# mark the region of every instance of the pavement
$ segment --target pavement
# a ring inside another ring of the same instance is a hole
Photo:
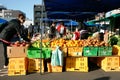
[[[3,48],[1,44],[0,45],[0,80],[120,80],[120,72],[106,72],[99,68],[95,68],[94,66],[89,67],[92,68],[89,72],[61,72],[51,73],[45,72],[44,74],[36,73],[29,74],[25,75],[12,76],[8,76],[7,73],[7,69],[3,69],[3,64],[4,60],[3,53]]]

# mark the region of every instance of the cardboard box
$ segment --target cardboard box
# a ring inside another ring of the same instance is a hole
[[[22,57],[27,57],[27,47],[12,47],[8,46],[7,49],[7,54],[9,58],[13,58]]]

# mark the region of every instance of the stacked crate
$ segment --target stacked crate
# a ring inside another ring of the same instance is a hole
[[[101,46],[103,47],[98,47],[98,56],[112,56],[112,47],[110,46]]]
[[[34,73],[38,72],[36,73],[41,72],[43,73],[44,71],[44,61],[45,59],[44,58],[50,57],[51,51],[47,48],[42,48],[42,50],[40,50],[40,48],[29,47],[27,51],[27,57],[29,58],[28,61],[28,73]]]
[[[63,70],[63,66],[52,66],[51,63],[47,63],[48,72],[62,72]]]
[[[99,47],[91,46],[87,46],[83,48],[83,56],[90,57],[94,57],[92,56],[96,57],[97,56],[98,48]]]
[[[108,54],[107,55],[103,57],[99,57],[97,61],[97,65],[101,67],[101,69],[102,69],[107,72],[109,71],[110,72],[116,71],[120,71],[120,67],[119,69],[120,65],[120,56],[119,58],[120,54],[120,47],[116,45],[115,45],[112,47],[104,48],[104,51],[101,47],[101,52],[104,53]],[[111,55],[111,56],[110,57],[110,55]]]
[[[27,51],[27,57],[32,58],[50,58],[51,56],[51,49],[49,48],[42,48],[42,52],[40,48],[30,47],[29,47]]]
[[[120,68],[120,61],[119,57],[120,59],[119,54],[120,56],[119,49],[120,49],[119,46],[115,45],[112,47],[108,46],[110,47],[100,47],[98,50],[98,55],[102,57],[98,57],[97,61],[97,65],[100,67],[102,67],[100,68],[107,72],[109,71],[110,72],[116,71],[120,71],[119,66]]]
[[[65,70],[67,71],[71,71],[84,72],[88,72],[88,58],[87,57],[83,57],[83,53],[82,55],[83,51],[83,47],[68,47],[68,56],[66,58]]]
[[[29,57],[28,62],[28,73],[40,72],[44,72],[44,59],[31,59],[33,58],[30,59]]]
[[[68,56],[82,56],[83,47],[68,47]]]
[[[102,67],[100,68],[107,72],[110,71],[110,72],[115,71],[120,71],[119,65],[120,67],[120,62],[119,58],[120,58],[119,56],[111,56],[109,57],[102,57],[98,59],[98,66]]]
[[[28,62],[27,58],[10,58],[9,61],[8,72],[8,76],[21,75],[26,75],[27,73],[27,62]]]
[[[66,60],[66,71],[71,71],[84,72],[88,72],[88,58],[86,57],[67,57]]]
[[[9,47],[11,46],[7,47],[7,52],[9,59],[8,72],[8,76],[21,75],[26,75],[27,73],[28,57],[27,59],[26,56],[27,47]]]

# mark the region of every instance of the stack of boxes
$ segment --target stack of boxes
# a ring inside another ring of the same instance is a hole
[[[48,72],[62,72],[65,67],[65,71],[71,71],[84,72],[88,72],[89,70],[88,61],[88,57],[90,57],[94,63],[95,63],[105,71],[120,71],[120,52],[120,47],[116,45],[112,46],[114,47],[91,47],[93,46],[87,47],[63,47],[59,49],[63,52],[64,57],[63,66],[51,66],[50,60],[51,56],[51,52],[55,50],[55,48],[47,49],[49,48],[45,49],[45,47],[42,51],[42,54],[40,54],[40,49],[30,49],[27,47],[7,47],[7,53],[9,58],[8,73],[9,76],[18,75],[26,75],[27,73],[44,72],[45,70],[45,58],[49,58],[49,62],[48,60],[47,65]],[[95,58],[97,60],[95,60],[91,58]]]
[[[44,70],[44,59],[41,59],[37,58],[39,59],[35,58],[29,58],[28,69],[28,73],[34,73],[39,72],[37,73],[42,72],[43,74]]]
[[[27,51],[27,47],[7,47],[7,52],[9,59],[8,72],[8,76],[19,75],[26,75],[27,74],[28,60],[26,53]]]
[[[43,72],[44,72],[44,60],[45,54],[42,58],[40,55],[40,49],[38,50],[39,49],[35,50],[31,49],[33,50],[29,50],[29,48],[27,47],[20,46],[16,47],[18,46],[13,47],[9,47],[11,46],[7,47],[7,54],[9,58],[8,72],[8,76],[21,75],[26,75],[28,73]],[[36,54],[39,54],[39,56],[36,56]],[[31,52],[32,54],[31,56],[30,54]],[[48,55],[50,55],[49,53]],[[29,54],[29,57],[28,55]]]
[[[119,66],[120,62],[120,61],[118,56],[112,56],[108,57],[99,57],[98,59],[98,63],[97,61],[98,66],[102,67],[100,68],[107,72],[110,71],[108,72],[116,71],[120,71],[120,67],[119,69],[120,65]]]
[[[66,71],[71,71],[84,72],[88,72],[88,58],[86,57],[67,57],[66,60]]]
[[[68,47],[68,56],[66,58],[66,71],[71,71],[84,72],[88,72],[89,68],[88,67],[88,57],[86,57],[82,56],[83,51],[83,47]]]
[[[29,59],[28,67],[28,71],[29,73],[36,72],[42,72],[42,74],[45,70],[44,67],[45,69],[44,62],[45,64],[45,59],[48,58],[52,57],[51,56],[51,49],[49,48],[42,48],[42,50],[38,49],[40,48],[31,47],[29,48],[28,48],[27,52],[27,56]]]

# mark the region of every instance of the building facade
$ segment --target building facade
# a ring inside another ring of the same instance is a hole
[[[38,25],[36,26],[40,25],[41,16],[43,18],[47,17],[46,16],[46,14],[45,9],[42,5],[34,5],[34,25]],[[42,8],[42,6],[43,7],[43,11]]]
[[[4,5],[0,5],[0,17],[1,17],[9,21],[10,20],[18,17],[18,14],[22,13],[26,15],[25,13],[19,10],[17,10],[7,9]]]
[[[22,13],[25,14],[25,13],[19,10],[12,10],[9,9],[5,10],[1,10],[1,17],[7,19],[9,22],[9,19],[13,19],[18,17],[18,14]]]

